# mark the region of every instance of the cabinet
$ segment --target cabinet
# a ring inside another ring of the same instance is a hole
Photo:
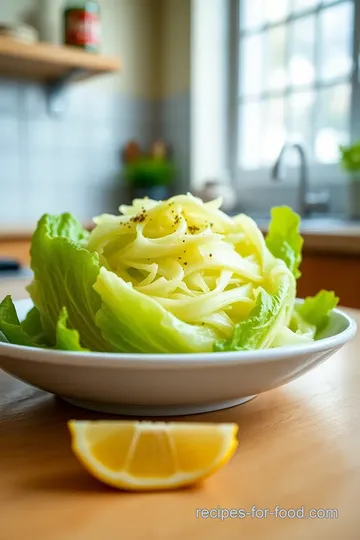
[[[302,276],[298,279],[298,297],[302,298],[309,295],[313,295],[321,289],[333,290],[340,299],[338,304],[345,307],[360,308],[360,255],[354,254],[330,254],[304,253],[303,260],[301,267]]]
[[[23,266],[29,266],[30,262],[30,240],[23,238],[18,238],[20,239],[12,240],[8,239],[4,240],[0,240],[0,259],[3,258],[13,259],[19,262]]]

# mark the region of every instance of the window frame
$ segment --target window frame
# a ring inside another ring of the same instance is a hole
[[[231,70],[229,84],[229,136],[228,155],[229,167],[236,184],[243,183],[268,183],[271,178],[270,171],[271,167],[263,167],[256,169],[243,169],[238,164],[238,151],[241,135],[238,128],[239,116],[239,105],[241,101],[239,90],[241,84],[239,55],[240,49],[239,43],[242,35],[249,35],[285,24],[301,19],[306,15],[316,14],[316,25],[319,21],[319,13],[324,10],[349,1],[353,2],[354,8],[353,45],[352,49],[353,69],[349,77],[341,77],[328,83],[316,81],[312,87],[316,90],[323,87],[331,88],[342,82],[349,83],[351,88],[350,107],[350,122],[349,127],[350,143],[360,139],[360,72],[359,68],[360,52],[360,1],[354,0],[334,0],[325,5],[320,3],[316,6],[288,16],[280,21],[265,24],[255,30],[241,31],[239,11],[242,0],[230,0],[229,18],[230,40],[229,63],[236,68]],[[310,162],[308,164],[311,181],[315,183],[337,184],[343,182],[346,175],[340,168],[337,163],[325,164]],[[288,167],[284,184],[296,184],[297,172],[297,166]],[[284,90],[263,93],[262,96],[284,96],[293,94],[292,88],[288,86]],[[319,60],[318,47],[315,48],[315,64],[317,68]],[[311,85],[304,85],[303,90],[309,89]],[[299,91],[302,87],[297,87],[295,91]]]

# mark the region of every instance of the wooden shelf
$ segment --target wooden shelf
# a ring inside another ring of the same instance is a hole
[[[118,71],[120,67],[120,62],[118,58],[104,56],[96,53],[85,52],[74,47],[53,45],[45,43],[28,44],[0,35],[0,76],[40,81],[49,83],[61,80],[70,74],[74,74],[71,80],[80,80],[99,75]]]

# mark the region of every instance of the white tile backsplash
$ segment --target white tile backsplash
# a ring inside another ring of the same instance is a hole
[[[21,174],[18,157],[18,153],[13,151],[6,151],[0,147],[0,162],[1,166],[0,177],[0,230],[3,230],[3,225],[16,224],[21,211],[22,205],[25,199],[24,194],[21,188]]]
[[[76,84],[71,86],[68,95],[68,108],[60,119],[48,115],[46,93],[43,86],[30,83],[14,83],[0,79],[0,228],[13,224],[28,226],[36,223],[43,213],[57,213],[70,210],[81,219],[88,220],[95,214],[117,210],[120,204],[128,201],[119,176],[121,165],[121,149],[130,138],[135,138],[142,144],[149,144],[154,131],[153,102],[116,94],[94,91],[89,84]]]
[[[21,86],[18,82],[1,78],[0,79],[0,113],[2,117],[9,116],[13,117],[15,112],[16,115],[20,109],[21,97]]]
[[[90,83],[85,85],[77,84],[70,87],[68,98],[69,107],[61,118],[53,118],[48,115],[46,93],[43,86],[31,83],[12,82],[0,78],[0,227],[25,224],[34,224],[44,212],[71,211],[81,219],[88,220],[94,215],[104,212],[115,212],[121,203],[128,202],[126,188],[121,181],[121,150],[129,139],[136,138],[143,146],[147,145],[156,137],[162,138],[172,147],[178,172],[177,182],[173,192],[184,192],[189,189],[190,163],[190,97],[188,92],[164,100],[146,101],[112,92],[104,93],[93,89]],[[238,206],[248,212],[269,213],[271,206],[287,204],[297,209],[297,185],[269,182],[253,185],[245,181],[237,184]],[[321,186],[317,184],[310,189],[329,188],[331,199],[331,213],[346,213],[348,205],[348,191],[345,186],[332,184]]]
[[[20,143],[20,122],[17,116],[12,117],[8,116],[4,116],[0,114],[0,151],[9,150],[15,152],[19,151]]]
[[[155,125],[172,149],[174,153],[174,158],[178,172],[177,177],[177,182],[174,191],[178,193],[187,192],[189,189],[190,167],[190,94],[186,92],[180,95],[166,99],[158,104],[158,112],[160,121]]]

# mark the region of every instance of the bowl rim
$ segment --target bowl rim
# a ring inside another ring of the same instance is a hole
[[[74,358],[77,366],[98,367],[130,367],[134,368],[171,367],[177,368],[181,366],[193,367],[212,366],[221,366],[235,364],[259,363],[283,360],[291,356],[301,356],[323,352],[329,350],[338,349],[353,338],[357,331],[357,322],[343,310],[334,308],[333,313],[345,320],[347,324],[346,328],[337,334],[308,343],[270,349],[260,349],[243,351],[184,353],[121,353],[74,351],[52,350],[0,342],[0,358],[6,356],[11,358],[49,364],[53,364],[74,365]],[[13,301],[16,309],[21,304],[33,305],[30,298]],[[305,300],[297,298],[296,303],[301,303]]]

